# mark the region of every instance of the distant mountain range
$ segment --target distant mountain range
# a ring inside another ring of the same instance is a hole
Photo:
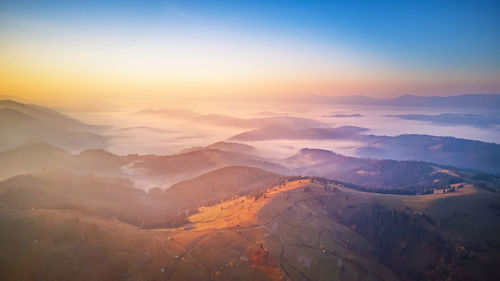
[[[449,165],[462,168],[476,170],[497,175],[500,175],[500,146],[499,144],[449,137],[412,134],[407,134],[396,136],[367,136],[367,145],[358,148],[356,154],[360,157],[365,157],[381,159],[410,160],[430,162],[445,165]]]
[[[385,116],[389,117],[393,117],[402,119],[407,120],[411,120],[431,122],[437,124],[445,126],[450,126],[465,125],[482,128],[491,128],[495,126],[500,126],[500,116],[493,116],[477,114],[468,114],[446,113],[436,115],[418,114],[408,114],[388,115]]]
[[[363,105],[392,106],[413,107],[453,108],[484,108],[498,110],[500,109],[500,94],[464,94],[466,95],[461,95],[445,97],[439,96],[424,96],[406,95],[393,98],[384,98],[386,99],[373,98],[360,95],[338,97],[314,95],[306,96],[303,99],[313,102],[340,104]]]
[[[447,167],[426,162],[416,161],[402,161],[349,157],[326,150],[304,148],[294,156],[284,159],[283,163],[288,163],[288,167],[295,173],[303,175],[316,176],[332,179],[354,184],[367,190],[376,190],[381,192],[385,192],[399,190],[403,193],[423,193],[435,188],[442,188],[451,184],[462,182],[473,175],[472,174],[456,168]]]
[[[241,133],[230,138],[231,141],[251,142],[269,140],[350,140],[365,143],[356,149],[356,156],[366,158],[423,161],[444,165],[448,165],[500,175],[500,148],[499,144],[450,137],[410,134],[395,136],[366,135],[362,133],[368,129],[352,126],[344,126],[336,128],[298,128],[278,126],[266,127]]]
[[[267,126],[241,133],[228,139],[231,141],[251,141],[274,140],[317,140],[340,139],[355,139],[364,137],[361,133],[369,129],[353,126],[345,126],[334,128],[320,128],[310,127],[302,128],[282,126]]]
[[[228,166],[245,166],[257,168],[281,175],[295,175],[320,176],[356,184],[367,188],[391,190],[398,189],[418,189],[420,185],[435,182],[451,182],[481,172],[500,176],[500,145],[450,137],[423,135],[380,136],[363,134],[368,129],[351,126],[345,126],[336,128],[320,127],[323,123],[310,119],[285,117],[246,119],[222,119],[231,121],[228,126],[264,126],[234,136],[227,142],[220,142],[204,147],[195,147],[173,155],[137,155],[119,156],[100,149],[88,149],[76,154],[71,153],[73,149],[104,146],[107,139],[96,133],[100,127],[85,124],[68,116],[42,107],[5,100],[0,102],[0,150],[0,163],[9,163],[0,170],[0,180],[21,174],[28,174],[44,169],[59,169],[79,174],[90,173],[100,176],[128,178],[142,188],[160,187],[166,188],[176,183]],[[260,154],[249,142],[267,140],[354,140],[363,144],[356,151],[356,157],[347,157],[328,151],[302,149],[297,155],[284,159],[275,159]]]
[[[277,116],[253,118],[241,118],[220,114],[200,114],[192,111],[164,108],[162,109],[145,109],[134,113],[137,115],[148,115],[167,118],[185,119],[195,123],[213,126],[243,128],[258,128],[266,126],[276,126],[299,127],[326,127],[329,125],[313,119],[293,116]]]

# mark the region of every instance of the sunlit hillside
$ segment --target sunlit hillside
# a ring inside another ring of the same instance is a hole
[[[252,281],[496,281],[500,272],[500,2],[488,0],[466,1],[260,1],[137,0],[115,1],[4,0],[0,2],[0,281],[185,281],[245,280]]]

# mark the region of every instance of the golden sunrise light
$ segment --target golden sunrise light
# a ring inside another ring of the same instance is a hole
[[[100,281],[119,280],[220,281],[224,280],[269,281],[383,280],[388,281],[494,281],[500,274],[500,45],[500,5],[498,1],[302,1],[292,0],[240,1],[158,0],[132,1],[2,0],[0,8],[0,281]]]

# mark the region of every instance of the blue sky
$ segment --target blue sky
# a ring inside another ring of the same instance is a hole
[[[122,45],[127,48],[137,42],[144,42],[143,54],[162,52],[153,45],[167,44],[158,38],[190,39],[177,47],[181,50],[188,44],[203,45],[208,37],[217,42],[215,48],[235,44],[234,53],[267,61],[277,49],[289,54],[273,64],[284,63],[302,55],[296,65],[302,66],[306,60],[319,62],[304,67],[308,69],[319,68],[318,79],[325,85],[329,75],[339,78],[331,83],[332,89],[344,79],[357,79],[361,83],[366,80],[367,88],[337,91],[341,94],[378,94],[390,88],[389,78],[394,75],[395,86],[404,83],[404,87],[394,86],[393,94],[406,94],[414,88],[418,94],[458,94],[461,88],[465,92],[475,91],[490,92],[500,90],[500,1],[106,1],[1,1],[0,6],[0,42],[5,45],[0,54],[10,58],[23,54],[8,54],[19,45],[39,46],[44,40],[53,41],[53,45],[68,50],[75,47],[68,43],[95,48],[100,52],[109,46]],[[380,77],[376,82],[366,78],[375,70]],[[329,92],[327,85],[310,89],[316,92]],[[237,62],[228,66],[220,74],[231,72],[230,66],[239,67]],[[273,73],[262,72],[260,76],[271,75],[280,70],[276,67]],[[348,69],[349,75],[343,77],[340,69]],[[339,61],[337,70],[327,70]],[[232,52],[224,47],[219,53]],[[268,66],[260,63],[253,68]],[[311,84],[312,78],[308,77],[306,83]],[[289,77],[301,76],[294,72]],[[375,86],[389,83],[384,88]],[[321,57],[330,58],[321,63]],[[339,88],[350,89],[346,84]],[[88,54],[97,52],[89,49]],[[273,79],[283,81],[283,77]],[[305,85],[301,91],[308,90]],[[375,89],[370,91],[369,84]]]

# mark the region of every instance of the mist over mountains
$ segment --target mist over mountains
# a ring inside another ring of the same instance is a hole
[[[361,134],[368,129],[349,126],[336,128],[313,128],[299,129],[284,127],[267,127],[239,134],[231,138],[232,141],[243,141],[248,143],[265,140],[334,140],[338,139],[358,141],[365,143],[356,149],[356,156],[380,159],[411,160],[432,162],[437,164],[450,165],[500,175],[500,145],[493,143],[488,143],[457,138],[425,135],[417,135],[381,136]]]
[[[498,281],[500,270],[500,1],[136,1],[34,1],[0,0],[0,281],[433,281]]]
[[[203,115],[207,122],[218,120],[215,125],[232,126],[244,128],[250,126],[258,128],[253,130],[241,133],[229,138],[229,142],[220,142],[204,147],[185,148],[181,153],[172,155],[137,155],[119,156],[102,150],[88,149],[74,155],[63,150],[73,151],[83,145],[93,148],[105,147],[107,138],[83,130],[104,132],[103,126],[88,125],[70,117],[45,108],[9,101],[3,101],[1,110],[6,113],[3,119],[4,132],[13,132],[1,135],[15,137],[18,148],[0,153],[0,157],[13,164],[1,171],[4,178],[20,172],[29,173],[35,169],[44,167],[63,168],[76,172],[90,172],[102,175],[136,177],[136,180],[143,178],[146,186],[160,186],[174,183],[224,166],[237,165],[253,166],[281,174],[290,174],[291,170],[275,156],[266,155],[251,145],[260,141],[303,140],[347,140],[360,142],[355,152],[357,157],[377,159],[385,159],[421,161],[500,175],[500,148],[498,144],[448,137],[410,134],[395,136],[383,136],[367,134],[368,129],[354,126],[333,127],[328,124],[309,118],[281,117],[248,119],[223,117],[231,123],[219,123],[220,119],[210,119],[215,115]],[[7,140],[1,143],[8,148],[15,145]],[[158,129],[152,132],[161,134],[166,130]],[[5,119],[13,116],[24,116],[19,119]],[[25,147],[18,145],[27,142]]]
[[[17,175],[56,169],[79,174],[91,173],[100,176],[125,178],[143,188],[148,189],[155,187],[168,188],[171,184],[228,166],[242,166],[253,167],[289,176],[298,175],[317,176],[354,184],[364,189],[390,192],[419,193],[466,180],[472,181],[478,171],[417,161],[380,160],[372,158],[361,158],[345,156],[326,150],[304,148],[295,155],[282,159],[255,156],[256,149],[247,145],[220,142],[206,147],[193,148],[185,152],[169,156],[139,155],[118,156],[103,150],[85,150],[78,154],[72,154],[53,146],[45,144],[33,144],[0,153],[0,161],[11,164],[0,174],[4,179]]]
[[[137,280],[162,280],[170,276],[175,280],[208,280],[217,278],[259,280],[328,280],[335,275],[341,280],[354,280],[356,275],[385,280],[441,280],[441,275],[457,280],[495,280],[488,277],[499,270],[490,262],[498,257],[497,218],[500,208],[500,144],[454,137],[423,134],[382,135],[373,132],[373,128],[347,124],[368,116],[346,113],[335,116],[323,114],[334,111],[328,106],[322,111],[310,111],[298,116],[252,110],[260,114],[235,117],[229,114],[202,114],[187,110],[158,109],[117,115],[130,119],[112,124],[91,125],[47,108],[16,102],[2,101],[0,111],[0,164],[0,234],[3,238],[0,275],[14,281],[28,268],[33,278],[43,271],[43,280],[52,280],[47,276],[61,276],[65,280],[76,274],[84,279],[107,280],[111,277],[135,276]],[[428,121],[425,114],[390,117],[380,114],[381,120],[438,122],[434,118],[442,118],[482,129],[495,129],[496,122],[469,114],[433,115]],[[130,139],[167,146],[176,140],[180,142],[178,151],[171,153],[112,153],[118,139],[123,143]],[[177,137],[184,131],[204,130],[202,136],[217,132],[223,137],[214,142],[208,139],[192,142]],[[101,263],[102,269],[90,276],[91,267],[97,267],[92,256],[107,257]],[[337,150],[342,142],[348,142],[354,153],[345,155]],[[62,272],[58,266],[47,266],[48,261],[67,264]],[[470,229],[488,230],[488,234],[470,233]],[[287,153],[276,153],[285,148]]]
[[[452,96],[447,97],[435,96],[425,96],[405,95],[393,98],[373,98],[361,95],[338,97],[316,96],[307,96],[311,100],[317,102],[336,104],[363,105],[378,106],[418,107],[437,108],[466,108],[491,109],[498,110],[500,107],[500,94],[466,94],[462,95]]]

